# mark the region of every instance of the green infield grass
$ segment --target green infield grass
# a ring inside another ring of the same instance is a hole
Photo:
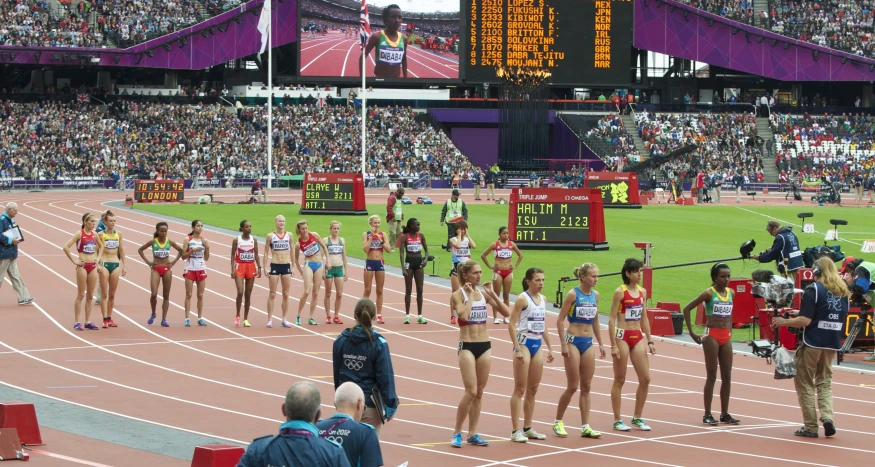
[[[523,250],[524,259],[514,279],[514,293],[520,293],[525,268],[536,266],[546,270],[545,296],[551,301],[555,300],[558,279],[571,276],[574,268],[585,262],[597,263],[602,274],[619,271],[625,258],[643,259],[643,252],[634,246],[633,242],[649,241],[653,244],[651,264],[656,266],[739,256],[739,245],[753,238],[757,243],[755,255],[771,246],[773,239],[765,230],[766,221],[773,219],[799,225],[798,212],[814,212],[813,222],[818,233],[803,234],[800,227],[794,227],[803,248],[824,244],[824,232],[831,228],[829,220],[835,218],[845,219],[849,223],[838,230],[845,255],[860,256],[862,240],[875,238],[875,217],[871,209],[804,206],[796,207],[658,206],[635,209],[605,209],[606,234],[610,248],[606,251]],[[351,245],[357,245],[362,233],[368,230],[367,216],[299,215],[300,205],[252,205],[142,204],[135,208],[182,219],[199,219],[208,225],[237,230],[242,219],[250,220],[256,235],[263,236],[273,230],[273,219],[278,214],[284,214],[291,229],[299,219],[307,219],[311,230],[326,238],[330,220],[342,221],[341,235]],[[651,306],[658,301],[679,302],[682,307],[710,284],[711,263],[654,271]],[[447,278],[451,265],[450,254],[439,247],[446,242],[446,228],[439,224],[441,204],[425,205],[404,205],[405,220],[414,217],[419,220],[431,254],[440,258],[436,273]],[[508,205],[468,203],[470,234],[478,247],[472,252],[476,260],[489,243],[496,240],[499,227],[507,225]],[[601,279],[597,287],[603,297],[599,306],[601,313],[609,312],[611,292],[622,283],[619,275]],[[761,265],[753,261],[731,261],[732,278],[749,278],[752,271],[758,268],[774,269],[774,263]],[[385,204],[369,204],[369,212],[385,216]],[[386,255],[386,264],[399,266],[400,260],[397,251]],[[350,247],[347,251],[349,256],[364,259],[365,253],[359,248]],[[734,330],[734,340],[748,339],[748,330]],[[869,260],[875,260],[875,254],[861,254]],[[432,264],[426,267],[427,274],[432,272]],[[576,283],[567,283],[566,291]],[[384,222],[380,230],[388,231]]]

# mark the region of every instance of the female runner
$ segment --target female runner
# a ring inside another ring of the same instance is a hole
[[[262,269],[259,258],[257,240],[251,235],[252,225],[248,220],[241,220],[239,230],[241,234],[232,241],[231,250],[235,252],[231,259],[232,270],[230,275],[235,281],[237,291],[236,302],[236,311],[235,326],[240,327],[240,319],[241,303],[245,301],[244,314],[244,327],[251,327],[248,318],[251,301],[251,294],[255,279],[261,277]]]
[[[531,426],[536,401],[535,397],[542,377],[544,360],[543,352],[539,352],[543,341],[546,345],[548,354],[546,358],[549,364],[555,359],[550,345],[549,334],[546,330],[546,299],[541,293],[545,281],[543,269],[529,267],[523,281],[523,292],[515,301],[508,328],[513,344],[515,358],[513,363],[515,384],[510,403],[513,433],[511,438],[512,442],[525,442],[529,439],[544,440],[547,436],[534,431]],[[520,430],[519,416],[523,397],[525,400],[523,408],[524,422]]]
[[[110,210],[103,215],[104,230],[98,234],[103,246],[101,262],[106,274],[99,277],[102,283],[99,292],[101,309],[103,316],[103,327],[117,327],[112,318],[114,299],[120,277],[126,274],[125,260],[122,235],[115,228],[116,220],[114,215]]]
[[[341,226],[340,221],[332,221],[330,224],[330,236],[326,241],[326,249],[328,253],[328,262],[326,272],[324,306],[329,323],[340,324],[344,323],[339,317],[339,313],[342,301],[344,284],[348,278],[347,270],[348,272],[347,258],[345,248],[345,240],[339,237]],[[330,301],[333,284],[336,294],[333,321],[330,316]]]
[[[294,253],[295,266],[303,277],[304,289],[299,301],[298,312],[295,324],[300,325],[300,315],[307,301],[307,296],[312,294],[310,301],[310,316],[307,324],[317,325],[314,315],[317,304],[318,293],[325,275],[325,269],[324,264],[328,262],[326,247],[323,240],[317,233],[309,231],[307,220],[301,220],[296,225],[296,231],[298,238]],[[304,255],[307,268],[302,270],[299,260],[300,253]],[[323,261],[313,261],[318,254]]]
[[[170,327],[166,320],[170,302],[170,291],[172,283],[172,268],[182,257],[182,248],[167,237],[169,228],[167,222],[158,222],[152,240],[139,247],[138,252],[142,259],[152,269],[150,279],[151,292],[150,303],[152,313],[147,322],[150,326],[154,322],[156,315],[158,288],[159,284],[163,285],[162,317],[161,326]],[[148,261],[143,253],[148,248],[152,249],[153,261]],[[179,254],[171,262],[170,253],[171,248],[176,249]]]
[[[279,215],[275,217],[275,231],[266,235],[263,264],[269,264],[269,296],[267,304],[267,327],[271,329],[275,296],[279,283],[282,287],[282,317],[281,326],[286,327],[291,327],[291,323],[286,320],[291,282],[293,275],[291,264],[291,240],[290,233],[285,230],[286,221],[284,216]]]
[[[86,300],[86,297],[91,297],[98,282],[98,275],[103,274],[97,260],[101,257],[103,246],[98,235],[94,230],[98,221],[97,215],[87,213],[83,215],[81,227],[65,245],[63,249],[68,258],[77,266],[76,275],[78,289],[74,304],[74,330],[82,331],[83,327],[80,321],[80,316],[83,300],[85,312],[85,324],[84,329],[99,330],[99,328],[90,321],[92,303],[90,299]],[[75,244],[78,258],[74,259],[69,249]]]
[[[379,215],[375,214],[369,218],[369,222],[370,230],[362,234],[362,249],[367,255],[366,264],[364,274],[364,298],[369,298],[372,287],[372,281],[376,283],[376,298],[377,312],[376,319],[378,324],[384,324],[382,317],[383,291],[385,278],[384,257],[384,252],[391,252],[391,246],[388,242],[384,233],[379,230],[381,219]]]
[[[487,268],[493,271],[493,283],[496,294],[501,294],[505,304],[509,307],[509,297],[513,279],[513,270],[518,268],[523,258],[523,255],[515,243],[509,240],[509,228],[502,226],[499,230],[499,240],[494,243],[490,244],[481,256],[481,260],[486,264]],[[494,253],[495,264],[491,267],[487,258],[490,253]],[[515,252],[517,256],[516,264],[511,264],[511,259]],[[493,324],[499,324],[502,322],[495,314]],[[507,325],[507,318],[503,321]]]
[[[190,320],[191,300],[195,282],[197,285],[197,305],[198,325],[203,326],[208,325],[203,318],[203,297],[207,278],[206,263],[210,256],[209,243],[202,235],[203,229],[203,223],[199,220],[194,220],[191,224],[193,229],[183,242],[183,251],[182,256],[185,261],[184,273],[186,293],[185,304],[185,319],[184,324],[187,328],[191,325]]]
[[[459,280],[457,274],[457,267],[466,261],[470,260],[470,251],[476,247],[475,243],[468,234],[468,225],[466,221],[462,220],[455,223],[456,237],[450,238],[449,243],[453,265],[450,273],[452,292],[455,293],[459,287]],[[454,302],[451,297],[450,309],[451,307],[451,324],[456,324],[456,311]]]
[[[469,422],[467,443],[479,446],[488,446],[488,442],[482,439],[477,432],[482,404],[483,393],[489,377],[491,364],[491,347],[486,324],[488,318],[487,303],[498,313],[508,317],[508,309],[500,300],[489,283],[478,289],[481,282],[482,272],[480,265],[474,261],[468,261],[459,266],[458,273],[462,284],[461,289],[452,294],[452,299],[458,311],[458,324],[460,328],[459,347],[459,364],[465,391],[457,410],[454,433],[451,440],[452,446],[458,448],[462,446],[462,427],[467,417]]]
[[[401,249],[399,248],[401,264],[402,264],[405,282],[405,306],[406,316],[404,324],[409,324],[410,320],[409,316],[413,283],[415,279],[417,292],[417,303],[418,315],[417,322],[421,324],[427,324],[427,320],[422,315],[424,270],[428,256],[428,247],[424,236],[420,231],[420,222],[415,218],[410,218],[402,231]]]
[[[109,216],[114,216],[111,210],[107,210],[101,215],[96,228],[95,227],[95,232],[99,234],[105,231],[107,227],[104,221]],[[102,287],[103,277],[99,276],[98,283],[95,292],[94,304],[100,305],[101,303]],[[106,324],[106,311],[102,306],[101,311],[104,318],[104,324]],[[98,262],[102,267],[103,265],[102,257]],[[106,328],[107,324],[102,327]]]
[[[604,359],[605,355],[598,326],[598,308],[599,293],[592,288],[597,284],[599,271],[594,263],[584,263],[581,267],[575,268],[573,275],[579,279],[579,285],[566,294],[557,321],[558,334],[565,337],[561,341],[561,352],[564,358],[567,380],[567,388],[560,397],[553,429],[556,436],[567,437],[562,418],[574,394],[580,386],[579,406],[582,420],[581,437],[599,438],[602,434],[589,427],[590,401],[590,390],[595,367],[595,350],[592,346],[594,336],[597,342],[600,358]],[[570,324],[566,332],[565,326],[566,318]]]
[[[731,340],[733,297],[732,291],[728,288],[731,277],[730,267],[723,263],[716,263],[710,270],[712,285],[684,307],[683,312],[690,337],[698,344],[703,345],[706,367],[706,380],[704,390],[704,402],[705,414],[703,418],[703,424],[716,425],[720,422],[734,424],[741,422],[731,417],[728,412],[730,395],[733,354]],[[707,321],[704,336],[697,335],[693,330],[690,317],[691,310],[704,302]],[[719,363],[721,374],[721,414],[719,422],[712,416],[711,409],[714,387]]]
[[[639,286],[643,264],[636,259],[630,258],[624,262],[621,272],[624,285],[616,289],[613,296],[609,321],[609,335],[612,346],[611,352],[613,357],[614,379],[611,394],[613,414],[616,421],[612,427],[619,431],[628,431],[632,429],[621,420],[621,393],[627,370],[627,364],[630,359],[638,377],[638,385],[634,415],[631,421],[632,425],[644,431],[652,430],[641,418],[650,383],[649,363],[646,353],[646,347],[655,355],[655,346],[651,340],[650,327],[645,308],[646,298],[646,290]],[[642,345],[642,336],[647,338],[646,346]]]

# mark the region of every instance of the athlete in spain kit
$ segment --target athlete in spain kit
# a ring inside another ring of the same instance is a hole
[[[285,230],[286,220],[284,216],[278,214],[275,218],[275,230],[267,235],[263,263],[269,265],[269,294],[267,304],[268,317],[266,326],[271,329],[275,297],[278,285],[282,286],[282,315],[281,326],[286,327],[293,326],[286,319],[288,309],[289,297],[293,272],[291,262],[291,237],[289,232]]]
[[[499,228],[499,239],[488,247],[481,255],[481,259],[487,267],[493,271],[493,283],[496,294],[502,296],[504,303],[509,307],[509,297],[513,279],[513,271],[518,268],[523,258],[523,254],[514,242],[510,240],[508,228],[504,226]],[[493,253],[495,263],[491,266],[489,265],[488,254]],[[495,314],[493,324],[499,324],[502,322]],[[517,256],[516,264],[512,264],[512,258],[515,252]],[[503,323],[507,325],[507,318]]]
[[[400,30],[403,19],[402,11],[398,5],[393,4],[384,8],[382,13],[385,29],[381,31],[373,33],[368,39],[364,54],[361,55],[358,67],[361,71],[361,64],[372,50],[376,50],[375,57],[374,77],[381,78],[408,78],[407,63],[407,53],[405,39]]]
[[[195,219],[192,223],[192,230],[183,243],[183,252],[182,256],[185,261],[184,275],[186,291],[185,306],[185,319],[184,324],[187,328],[191,325],[190,318],[191,302],[196,283],[197,293],[197,312],[198,318],[197,322],[199,326],[207,326],[206,322],[203,318],[203,300],[207,276],[206,269],[206,262],[209,258],[209,242],[202,236],[203,230],[203,223]]]

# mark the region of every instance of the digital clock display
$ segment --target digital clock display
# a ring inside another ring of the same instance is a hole
[[[137,180],[135,183],[135,193],[134,197],[135,201],[184,201],[184,180]]]

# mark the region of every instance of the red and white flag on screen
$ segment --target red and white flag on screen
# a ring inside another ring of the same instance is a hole
[[[77,93],[77,99],[79,103],[90,103],[90,95],[88,94]]]
[[[360,36],[361,48],[363,49],[371,33],[370,25],[369,24],[368,9],[366,4],[366,0],[362,0],[361,8],[360,25]]]

